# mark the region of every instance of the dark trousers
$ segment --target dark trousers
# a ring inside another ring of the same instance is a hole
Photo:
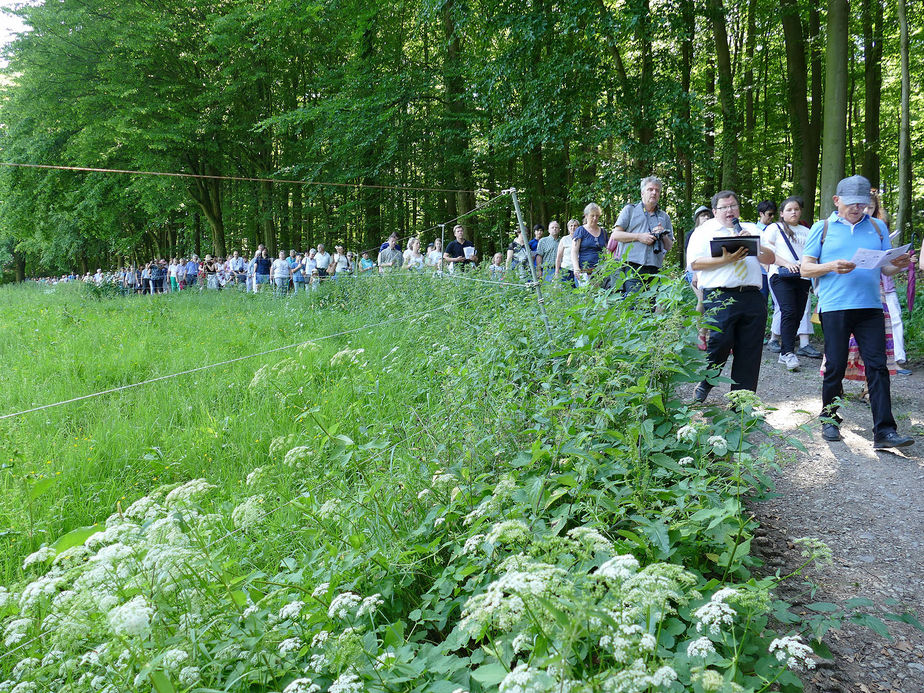
[[[773,275],[770,280],[771,290],[780,308],[781,315],[780,338],[782,355],[794,352],[797,332],[804,312],[811,285],[811,281],[802,279],[796,280],[784,279],[777,275]]]
[[[734,381],[731,390],[744,389],[756,391],[760,369],[763,341],[767,315],[766,299],[755,286],[751,291],[727,291],[719,289],[705,290],[704,305],[709,324],[718,329],[709,331],[706,351],[709,365],[721,369],[734,349],[734,355],[731,376]]]
[[[897,430],[891,407],[890,381],[886,357],[884,317],[882,309],[854,309],[820,313],[820,317],[824,334],[825,372],[822,389],[823,416],[828,416],[840,421],[836,414],[837,408],[834,404],[835,399],[843,395],[843,380],[847,365],[850,334],[854,335],[864,364],[874,425],[873,431],[875,438]]]
[[[626,276],[623,286],[623,291],[624,295],[640,291],[646,288],[650,285],[650,277],[659,273],[659,268],[655,266],[645,265],[630,262],[621,269]]]

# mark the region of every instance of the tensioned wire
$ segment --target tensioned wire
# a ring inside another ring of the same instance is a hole
[[[118,169],[11,162],[0,162],[0,166],[10,167],[95,173],[109,173],[125,175],[136,175],[185,178],[245,182],[258,182],[285,183],[303,185],[375,189],[402,190],[425,192],[467,193],[476,194],[480,191],[470,190],[406,186],[333,182],[309,181],[294,179],[268,178],[244,176],[226,176],[211,174],[198,174],[190,173]]]
[[[52,628],[42,632],[36,636],[12,649],[0,654],[0,660],[40,640],[52,632]],[[450,307],[454,307],[467,304],[482,296],[474,295],[465,300],[444,305],[418,313],[412,316],[411,319]],[[261,520],[279,511],[306,496],[302,493],[264,512],[259,519]],[[392,451],[411,438],[410,434],[388,448],[381,450],[366,461],[370,462],[383,457],[387,451]],[[341,333],[326,336],[297,344],[270,350],[261,353],[269,353],[295,347],[305,343],[317,341],[357,331],[358,330],[349,330]],[[206,550],[239,533],[244,528],[237,528],[228,532],[224,535],[206,545]],[[175,374],[170,376],[165,376],[147,381],[112,390],[125,389],[138,386],[159,380],[177,376],[182,374]],[[390,322],[398,321],[399,317],[394,319],[372,324],[359,329],[377,326]],[[224,362],[229,363],[255,357],[263,354],[256,354],[248,356],[242,357]],[[322,489],[334,481],[332,480],[310,490],[314,491]],[[207,368],[214,367],[222,364],[214,364],[186,372],[193,372]],[[49,405],[28,411],[34,411],[40,409],[67,403],[66,401],[61,403]],[[83,398],[98,396],[106,393],[97,393]],[[18,415],[17,413],[6,417],[0,417],[0,419]],[[495,284],[499,288],[504,285]],[[20,412],[20,414],[25,413],[29,412]],[[407,318],[399,318],[403,320]]]
[[[11,419],[31,413],[65,405],[147,385],[153,383],[171,379],[243,361],[274,353],[292,349],[312,342],[316,342],[356,333],[361,331],[391,323],[413,319],[430,313],[460,305],[460,302],[452,302],[408,316],[396,317],[331,334],[301,341],[296,343],[269,349],[263,351],[210,364],[109,389],[57,402],[47,404],[0,416],[0,420]],[[461,303],[466,303],[479,297],[475,296]]]

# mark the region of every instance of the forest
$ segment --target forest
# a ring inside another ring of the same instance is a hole
[[[829,0],[821,6],[809,0],[534,0],[519,6],[495,0],[406,0],[389,4],[351,0],[201,0],[64,0],[23,6],[16,10],[30,28],[5,48],[0,107],[0,260],[9,278],[108,267],[130,260],[196,252],[222,255],[264,242],[270,250],[338,242],[355,249],[374,245],[393,231],[404,237],[471,211],[504,189],[517,188],[529,224],[579,217],[586,202],[597,201],[610,225],[623,204],[638,197],[638,179],[653,172],[665,181],[664,204],[678,230],[690,227],[692,209],[723,187],[738,190],[748,219],[760,200],[801,194],[810,219],[827,212],[837,179],[856,172],[869,177],[909,242],[921,207],[920,162],[911,160],[923,136],[915,125],[921,102],[923,16],[908,12],[907,0]],[[505,244],[516,226],[512,208],[505,199],[465,218],[475,244],[489,251]],[[31,168],[22,164],[195,174],[187,178]]]

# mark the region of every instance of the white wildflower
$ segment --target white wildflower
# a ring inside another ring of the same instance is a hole
[[[435,529],[441,527],[445,522],[446,517],[437,517],[434,521],[434,527]]]
[[[815,661],[811,658],[812,652],[811,647],[802,642],[799,635],[794,636],[787,636],[773,640],[769,647],[769,652],[775,656],[778,661],[785,664],[788,668],[796,670],[811,669],[815,668]]]
[[[728,445],[726,440],[724,437],[717,435],[712,435],[707,440],[707,444],[713,448],[713,451],[716,456],[721,457],[725,456],[728,451]]]
[[[318,510],[318,516],[323,519],[327,519],[336,514],[340,514],[341,501],[337,498],[331,498],[324,503]]]
[[[377,593],[368,597],[364,598],[357,612],[357,617],[360,618],[366,615],[373,615],[384,602],[380,594]]]
[[[556,682],[545,671],[529,667],[526,663],[520,662],[500,683],[498,689],[499,693],[549,693],[557,689]]]
[[[354,349],[345,348],[335,354],[331,359],[330,364],[331,366],[346,365],[360,365],[360,356],[364,353],[365,349],[362,348]]]
[[[278,613],[278,620],[283,621],[295,618],[300,614],[305,604],[303,601],[293,601],[282,606]]]
[[[334,597],[328,609],[328,617],[333,618],[342,619],[346,617],[351,610],[362,601],[360,597],[354,593],[350,592],[345,592]]]
[[[268,451],[270,457],[274,459],[282,456],[293,447],[298,438],[297,434],[290,434],[283,436],[278,436],[272,439]]]
[[[595,574],[608,580],[623,581],[628,579],[637,573],[639,566],[638,560],[632,554],[623,554],[614,557],[607,561],[598,568]]]
[[[232,520],[236,528],[245,528],[252,527],[259,523],[264,513],[262,507],[264,500],[264,495],[256,495],[247,498],[232,510]]]
[[[311,645],[312,649],[322,647],[326,643],[330,636],[330,631],[319,631],[312,639]]]
[[[165,501],[168,506],[189,503],[217,487],[209,483],[204,479],[193,479],[175,488],[167,494]]]
[[[17,684],[16,686],[11,689],[10,693],[36,693],[38,690],[37,683],[30,681],[26,681]]]
[[[255,467],[246,477],[245,482],[247,486],[252,486],[259,483],[261,477],[264,471],[262,467]]]
[[[671,667],[665,665],[656,670],[651,676],[650,679],[651,685],[658,687],[665,687],[669,685],[677,679],[677,672]]]
[[[170,671],[175,670],[188,660],[189,656],[187,652],[179,649],[171,649],[164,653],[161,660],[164,668]]]
[[[311,679],[307,678],[299,678],[294,680],[284,688],[283,693],[318,693],[322,689],[316,684],[312,683]]]
[[[689,643],[687,650],[687,655],[689,658],[700,657],[705,657],[716,652],[715,648],[711,640],[707,636],[703,636]]]
[[[11,599],[12,595],[9,591],[5,586],[0,586],[0,609],[2,609],[8,602]]]
[[[417,496],[418,500],[422,500],[423,499],[432,493],[430,488],[426,488],[418,492]]]
[[[13,675],[14,679],[20,680],[27,674],[40,665],[40,661],[36,658],[26,657],[17,662],[13,669]]]
[[[163,514],[164,508],[154,499],[148,496],[146,496],[137,500],[128,507],[123,513],[124,517],[142,522],[149,521],[154,519]]]
[[[589,546],[596,552],[613,553],[614,549],[612,542],[604,536],[596,529],[588,527],[576,527],[568,532],[568,536],[576,542]]]
[[[308,458],[313,454],[313,450],[306,446],[298,446],[289,450],[284,457],[284,464],[289,467],[295,467],[300,462]]]
[[[331,685],[328,689],[329,693],[361,693],[363,686],[361,679],[354,672],[348,671],[340,675]]]
[[[198,681],[201,677],[200,669],[195,666],[187,666],[181,670],[178,677],[181,685],[185,687],[189,687]]]
[[[391,667],[397,659],[396,653],[390,652],[384,652],[377,656],[376,658],[374,667],[376,670],[387,669]]]
[[[685,425],[678,430],[677,435],[677,441],[695,442],[698,437],[698,431],[696,427],[692,425]]]
[[[529,528],[525,523],[519,520],[509,520],[494,524],[485,539],[492,544],[518,543],[526,543],[529,539]]]
[[[32,553],[25,558],[22,566],[24,570],[35,564],[43,564],[55,557],[56,553],[55,549],[49,546],[45,546]]]
[[[246,619],[251,616],[255,614],[259,611],[259,606],[256,604],[251,604],[242,612],[241,617],[242,620]]]
[[[438,471],[432,476],[431,485],[434,488],[439,489],[443,487],[449,487],[455,484],[456,478],[454,475],[442,471]]]
[[[279,649],[280,654],[284,656],[291,652],[299,650],[302,646],[302,640],[298,637],[291,637],[280,642]]]
[[[722,625],[732,625],[737,612],[725,602],[726,599],[737,594],[736,590],[729,588],[723,588],[715,593],[709,601],[694,612],[694,616],[698,621],[696,626],[698,633],[706,629],[713,635],[718,635],[721,631]]]
[[[690,465],[694,463],[694,458],[690,456],[686,456],[678,459],[678,465],[682,467]]]
[[[511,644],[512,649],[515,655],[533,648],[533,637],[526,633],[521,633],[515,637]]]
[[[146,637],[150,630],[150,620],[153,614],[153,608],[149,606],[143,596],[139,595],[128,602],[111,610],[107,618],[111,629],[116,635]]]
[[[325,582],[320,584],[312,591],[312,597],[319,598],[327,594],[331,583]]]
[[[313,654],[310,659],[307,668],[314,673],[321,674],[330,663],[327,657],[322,654]]]
[[[485,539],[485,534],[477,534],[468,538],[465,543],[463,549],[463,554],[470,554],[474,553],[478,550],[480,545]]]

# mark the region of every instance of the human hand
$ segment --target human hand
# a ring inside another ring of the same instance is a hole
[[[800,267],[799,263],[792,263],[784,261],[782,262],[777,262],[778,266],[785,268],[793,272],[800,272]]]
[[[832,271],[838,274],[845,274],[855,270],[856,264],[847,260],[837,260],[831,263],[832,267]]]
[[[655,242],[655,237],[652,233],[644,233],[638,234],[638,241],[646,245],[651,245]]]
[[[895,258],[890,263],[900,269],[904,269],[911,264],[911,256],[908,252]]]
[[[747,256],[747,248],[741,247],[736,250],[732,253],[729,253],[728,248],[724,247],[722,249],[722,256],[721,258],[725,264],[739,261]]]

